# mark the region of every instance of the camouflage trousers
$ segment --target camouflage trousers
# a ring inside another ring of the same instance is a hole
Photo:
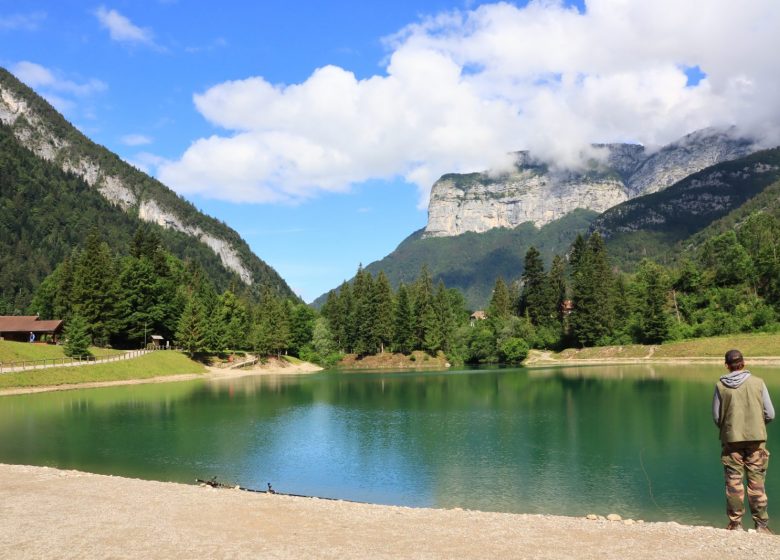
[[[743,478],[747,477],[748,501],[755,526],[766,526],[768,521],[767,504],[767,497],[765,489],[765,479],[770,453],[765,447],[765,442],[736,442],[723,444],[721,458],[724,469],[727,507],[727,515],[732,522],[741,522],[745,510],[744,503],[744,493]]]

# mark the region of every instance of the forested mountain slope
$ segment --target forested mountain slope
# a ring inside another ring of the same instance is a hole
[[[0,67],[0,138],[2,142],[0,197],[0,244],[3,248],[1,277],[5,280],[0,288],[8,312],[20,311],[29,301],[29,293],[75,245],[86,237],[85,227],[95,226],[110,234],[112,248],[126,247],[129,238],[140,223],[147,222],[159,229],[165,245],[178,257],[196,262],[203,267],[220,290],[233,282],[257,294],[262,286],[267,285],[280,295],[295,297],[290,288],[273,269],[255,255],[237,233],[222,222],[203,214],[164,185],[123,161],[115,154],[89,140],[43,99],[5,70]]]
[[[777,208],[776,191],[780,190],[780,147],[758,152],[744,158],[715,165],[692,175],[665,190],[636,198],[609,209],[598,217],[591,228],[600,232],[605,239],[614,263],[629,270],[643,258],[648,257],[662,263],[670,264],[688,246],[733,226],[753,212],[768,206]],[[692,241],[684,241],[694,235],[698,234]]]
[[[39,158],[19,143],[9,127],[0,125],[0,314],[22,313],[29,303],[34,289],[76,247],[82,244],[91,230],[95,227],[115,252],[125,252],[134,233],[143,222],[135,213],[123,211],[74,174],[64,172],[55,165]],[[166,247],[181,258],[199,264],[220,290],[232,284],[240,288],[243,284],[237,275],[223,266],[218,255],[205,245],[178,231],[148,224],[159,232]],[[284,281],[269,267],[257,259],[257,268],[266,272],[258,277],[268,283],[285,296],[291,293]],[[259,289],[261,284],[256,284],[243,289]]]
[[[487,306],[496,278],[501,276],[509,282],[517,279],[522,275],[524,255],[530,246],[537,247],[549,265],[553,255],[565,253],[578,234],[586,232],[597,213],[579,208],[558,220],[537,228],[530,221],[513,229],[495,228],[483,233],[468,232],[457,236],[445,237],[423,237],[423,229],[415,232],[401,243],[391,254],[365,267],[366,271],[376,275],[382,270],[395,288],[402,282],[408,284],[416,278],[424,263],[435,281],[443,280],[448,288],[456,288],[463,292],[468,306],[473,310]],[[324,304],[324,295],[313,302],[315,306]]]

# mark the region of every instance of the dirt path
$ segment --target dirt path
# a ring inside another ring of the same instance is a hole
[[[152,383],[165,383],[203,379],[217,380],[257,375],[287,375],[313,373],[323,369],[313,364],[305,362],[298,364],[291,364],[283,361],[271,360],[267,364],[241,369],[225,369],[213,367],[209,367],[207,373],[184,374],[138,379],[94,382],[48,386],[27,387],[13,388],[0,390],[0,397],[14,395],[67,390],[106,387],[124,385],[134,385]]]
[[[341,560],[414,558],[418,559],[495,558],[630,560],[652,558],[698,559],[729,558],[780,558],[780,537],[663,523],[625,524],[619,521],[592,521],[578,518],[393,507],[259,494],[96,475],[41,467],[0,465],[0,557],[13,559],[122,558],[258,558],[271,559],[328,558]]]

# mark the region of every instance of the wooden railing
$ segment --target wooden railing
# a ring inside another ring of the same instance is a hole
[[[87,357],[61,357],[32,360],[25,360],[10,362],[0,362],[0,374],[7,373],[55,367],[91,365],[93,364],[113,362],[135,358],[155,350],[155,347],[143,350],[133,350],[118,354],[108,356],[98,357],[91,356]]]

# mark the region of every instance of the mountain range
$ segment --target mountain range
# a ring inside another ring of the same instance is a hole
[[[498,275],[511,282],[521,277],[525,251],[532,245],[538,248],[549,265],[554,254],[565,254],[577,235],[598,231],[605,237],[613,262],[629,272],[645,256],[670,265],[681,254],[689,253],[708,236],[733,226],[746,217],[749,208],[759,211],[780,206],[770,194],[780,189],[780,149],[758,151],[753,141],[729,130],[703,129],[652,152],[633,144],[594,144],[605,155],[580,171],[561,171],[539,162],[526,152],[519,153],[515,171],[502,175],[483,173],[445,175],[433,186],[427,226],[407,238],[389,255],[365,267],[374,274],[384,271],[393,285],[411,280],[425,262],[434,279],[462,290],[472,310],[486,306]],[[324,295],[313,303],[323,303]]]

